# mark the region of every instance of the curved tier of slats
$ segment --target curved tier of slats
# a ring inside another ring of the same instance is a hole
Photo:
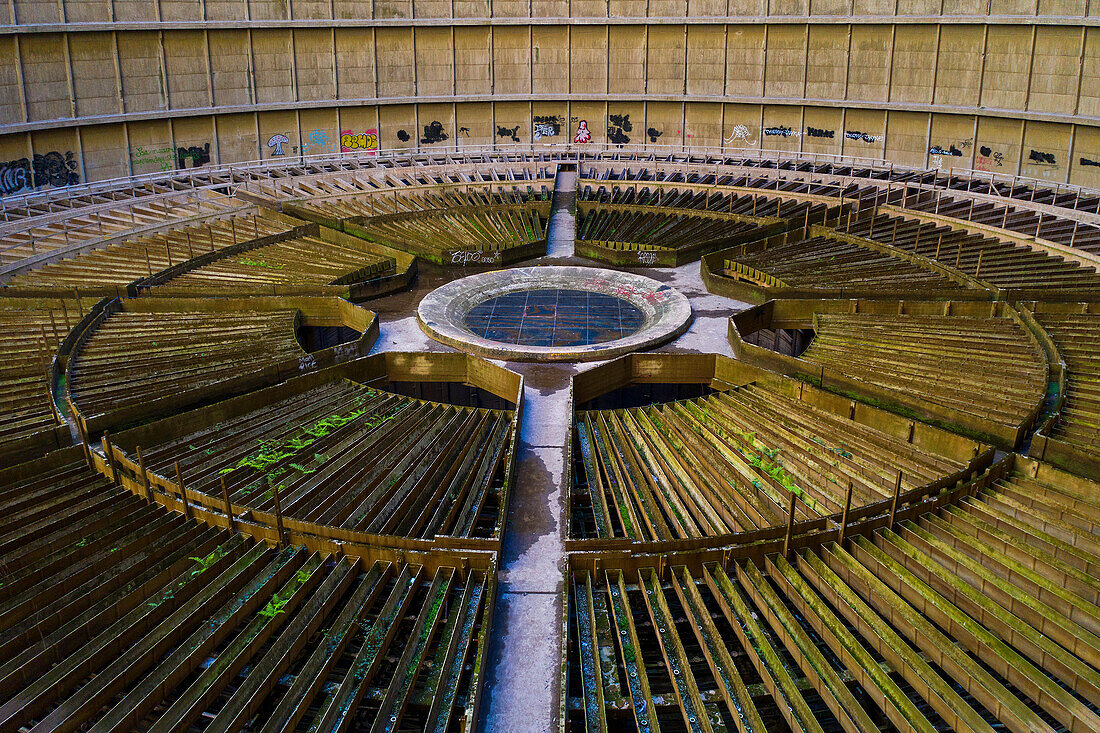
[[[1018,459],[1017,467],[978,481],[972,498],[938,512],[838,544],[725,565],[712,562],[692,571],[671,557],[636,571],[573,569],[565,620],[569,642],[563,682],[565,731],[644,730],[735,731],[985,731],[1093,731],[1100,725],[1100,587],[1096,579],[1100,561],[1100,486]]]
[[[212,191],[190,192],[166,196],[136,197],[122,196],[120,200],[111,199],[105,204],[91,200],[86,207],[63,208],[60,216],[54,212],[52,202],[46,205],[49,213],[27,218],[5,228],[0,245],[0,266],[16,264],[25,259],[48,256],[81,247],[91,247],[117,237],[131,237],[154,232],[168,225],[183,227],[189,222],[245,214],[253,208],[249,204]]]
[[[973,412],[986,419],[1014,428],[1033,419],[1047,388],[1046,359],[1037,344],[1033,343],[1023,326],[1008,318],[980,318],[951,316],[852,314],[817,314],[814,319],[814,338],[801,358],[810,363],[879,388],[951,410]]]
[[[397,268],[395,260],[347,238],[338,243],[316,236],[306,235],[286,239],[219,259],[166,280],[157,292],[207,294],[262,293],[284,292],[290,289],[308,289],[349,282],[359,282],[394,274]]]
[[[77,408],[89,417],[138,406],[152,397],[192,391],[291,359],[306,356],[296,338],[296,309],[270,311],[218,312],[120,312],[112,314],[94,331],[74,357],[68,389]]]
[[[117,293],[132,281],[151,276],[160,271],[181,264],[198,256],[215,252],[251,240],[287,232],[297,224],[291,219],[266,217],[253,207],[251,211],[216,220],[168,229],[150,235],[130,237],[104,247],[80,252],[74,256],[45,263],[34,269],[14,275],[6,284],[15,289],[41,289],[52,288],[77,289],[85,293]]]
[[[38,731],[145,730],[261,731],[362,729],[468,731],[477,710],[494,582],[491,571],[356,561],[294,547],[274,548],[241,535],[199,523],[118,490],[80,462],[3,479],[0,487],[0,561],[5,569],[0,599],[0,728]]]
[[[1035,317],[1053,341],[1067,368],[1065,400],[1049,436],[1089,456],[1100,464],[1100,314],[1088,311],[1078,313],[1037,310]]]
[[[345,229],[372,242],[416,254],[441,263],[461,262],[454,253],[472,252],[492,255],[498,263],[508,250],[520,250],[526,258],[544,253],[549,209],[549,199],[528,198],[522,194],[481,196],[452,193],[444,196],[438,207],[405,213],[374,216],[354,225],[345,224]]]
[[[874,217],[843,224],[838,230],[860,237],[864,237],[930,258],[957,271],[976,278],[1002,291],[1021,291],[1035,297],[1051,297],[1060,291],[1071,293],[1073,297],[1094,298],[1100,294],[1100,274],[1095,269],[1065,260],[1046,251],[934,224],[916,222],[880,213]]]
[[[371,242],[414,254],[440,264],[468,264],[482,261],[503,262],[535,256],[544,252],[554,167],[538,161],[539,159],[502,161],[496,166],[481,166],[467,162],[417,168],[379,168],[341,176],[311,175],[269,183],[257,181],[241,194],[266,206],[358,236]],[[456,252],[480,253],[483,257],[455,256]]]
[[[786,524],[792,504],[798,521],[842,513],[851,491],[850,508],[890,499],[896,490],[905,492],[962,472],[985,447],[975,444],[967,455],[931,446],[913,445],[912,438],[889,434],[863,417],[856,421],[853,405],[841,414],[795,389],[793,396],[752,383],[705,397],[638,408],[578,412],[574,432],[576,464],[574,471],[573,537],[577,539],[623,537],[640,542],[719,536]]]
[[[905,202],[907,208],[1009,230],[1014,232],[1076,248],[1093,253],[1100,253],[1100,230],[1094,226],[1081,226],[1078,221],[1043,214],[986,201],[981,202],[951,197],[928,197],[923,200],[910,199]]]
[[[806,293],[855,293],[880,294],[909,293],[913,298],[927,292],[935,293],[962,289],[966,287],[919,261],[906,261],[887,251],[874,249],[855,239],[822,235],[773,244],[766,241],[744,245],[722,253],[721,268],[716,274],[723,278]]]
[[[60,447],[54,432],[60,423],[52,407],[48,376],[53,353],[72,327],[82,316],[82,308],[87,307],[75,300],[32,300],[5,298],[0,300],[0,352],[3,363],[0,382],[0,456],[8,449],[16,450],[22,443],[44,451]]]
[[[331,382],[162,443],[142,446],[146,469],[174,482],[177,461],[187,489],[221,500],[223,484],[233,504],[273,513],[276,491],[284,518],[361,532],[429,539],[439,536],[490,538],[499,535],[508,461],[513,441],[513,410],[491,410],[422,401],[345,380]]]

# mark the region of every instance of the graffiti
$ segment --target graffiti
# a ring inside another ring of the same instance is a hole
[[[552,137],[557,135],[561,128],[556,128],[546,124],[540,123],[533,123],[533,139],[536,141],[544,137]]]
[[[835,130],[824,129],[808,126],[806,129],[806,136],[813,138],[821,138],[834,139]]]
[[[273,149],[271,155],[273,157],[286,155],[282,145],[289,144],[290,141],[288,136],[284,134],[278,133],[271,136],[267,142],[267,147]]]
[[[1030,152],[1028,160],[1033,163],[1041,165],[1049,165],[1053,166],[1057,165],[1056,159],[1054,154],[1037,151],[1033,149]]]
[[[445,141],[449,136],[444,131],[442,123],[438,121],[432,121],[429,125],[425,125],[423,129],[423,135],[420,140],[420,144],[433,144]]]
[[[26,158],[0,163],[0,193],[5,195],[15,193],[27,189],[33,188],[30,161]]]
[[[210,143],[206,143],[201,147],[196,146],[182,147],[178,147],[176,151],[176,156],[177,168],[182,169],[199,167],[210,162]],[[186,164],[190,159],[191,165]]]
[[[555,115],[546,115],[532,117],[533,127],[533,139],[536,141],[543,137],[555,137],[561,134],[561,128],[564,123],[564,117]]]
[[[408,142],[410,139],[410,135],[407,131],[403,129],[399,129],[397,133],[398,139],[402,142]]]
[[[134,163],[137,165],[143,165],[148,164],[156,167],[162,171],[172,170],[175,166],[177,159],[176,151],[170,147],[150,149],[139,146],[134,151]]]
[[[1082,166],[1093,166],[1100,167],[1100,161],[1098,161],[1083,157],[1078,160]]]
[[[624,145],[630,143],[630,138],[626,133],[631,132],[633,128],[628,115],[609,115],[608,119],[607,136],[610,142],[617,145]]]
[[[785,126],[780,126],[776,127],[769,127],[764,129],[765,136],[797,137],[801,137],[801,133],[792,130],[792,128]]]
[[[500,262],[500,252],[485,252],[456,250],[451,252],[450,260],[451,264],[462,265],[497,264]]]
[[[949,156],[962,157],[962,152],[953,144],[946,150],[938,145],[932,146],[929,150],[929,154],[935,156]]]
[[[464,126],[459,128],[458,133],[467,137],[471,136],[470,135],[470,128]]]
[[[646,133],[649,138],[651,143],[656,143],[659,137],[663,135],[663,131],[658,130],[652,127],[649,127],[646,132]]]
[[[993,167],[1003,167],[1004,154],[998,151],[993,151],[991,147],[983,145],[979,148],[977,157],[975,163],[976,168],[980,170],[989,170]]]
[[[657,253],[653,251],[638,251],[638,261],[640,264],[653,265],[657,263]]]
[[[63,154],[57,151],[52,151],[44,154],[34,154],[33,159],[23,158],[0,163],[0,192],[8,194],[27,189],[33,189],[45,186],[63,187],[80,183],[80,177],[77,171],[77,162],[72,151],[67,151]]]
[[[377,130],[373,128],[360,133],[356,133],[351,130],[342,130],[340,139],[341,147],[341,152],[366,151],[373,156],[378,149],[378,139]]]
[[[858,131],[850,130],[845,132],[845,138],[869,143],[873,143],[878,141],[881,137]]]
[[[588,128],[586,120],[579,120],[578,127],[576,133],[573,139],[573,143],[588,143],[591,139],[591,134]]]
[[[750,145],[755,144],[755,141],[749,139],[751,134],[749,128],[743,124],[738,124],[733,129],[730,135],[723,140],[724,144],[731,145],[738,141]]]
[[[44,154],[34,154],[33,159],[23,158],[0,163],[0,193],[10,194],[27,189],[34,189],[45,186],[63,187],[80,183],[80,177],[77,171],[77,162],[71,150],[63,154],[57,151],[52,151]]]
[[[319,154],[327,152],[331,153],[336,152],[334,145],[325,131],[318,129],[314,129],[311,133],[307,144],[304,146],[303,153],[307,155]]]
[[[518,134],[521,125],[516,125],[514,128],[510,128],[497,125],[497,137],[504,138],[508,138],[517,143],[520,142]]]

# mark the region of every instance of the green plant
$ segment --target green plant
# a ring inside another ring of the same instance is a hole
[[[199,566],[191,571],[192,576],[200,574],[210,568],[225,556],[226,552],[222,546],[217,546],[210,554],[205,557],[189,557]]]
[[[284,612],[284,607],[290,598],[282,598],[276,593],[269,601],[259,612],[264,617],[272,618],[279,613]]]
[[[220,474],[227,474],[239,468],[249,468],[266,473],[272,466],[293,456],[333,431],[361,418],[369,412],[363,407],[358,407],[347,414],[336,413],[320,419],[303,429],[302,433],[281,444],[274,444],[260,440],[258,452],[241,458],[234,466],[220,470]],[[373,428],[396,417],[405,406],[404,402],[387,414],[375,413],[367,417],[363,424],[367,428]],[[317,469],[306,469],[300,464],[294,463],[289,466],[305,473],[311,473]],[[285,467],[269,472],[269,478],[275,478],[285,472]],[[368,392],[356,401],[357,405],[372,394]]]
[[[239,260],[240,264],[252,267],[256,267],[276,270],[280,270],[284,268],[284,264],[276,264],[263,262],[262,260],[255,260],[248,258],[243,258]]]

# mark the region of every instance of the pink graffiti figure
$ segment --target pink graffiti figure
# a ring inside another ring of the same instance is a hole
[[[587,126],[587,120],[580,120],[576,134],[573,140],[574,143],[588,143],[591,139],[591,134]]]

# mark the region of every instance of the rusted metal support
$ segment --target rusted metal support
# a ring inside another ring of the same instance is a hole
[[[900,496],[900,492],[902,481],[902,470],[898,469],[890,511],[888,525],[887,525],[890,530],[894,529],[897,508]]]
[[[270,483],[266,475],[264,475],[261,480],[264,491],[270,488],[272,495],[278,535],[278,541],[279,545],[285,547],[287,544],[285,531],[284,527],[278,488],[275,484]]]
[[[842,546],[845,538],[846,528],[848,521],[848,516],[850,511],[853,492],[853,481],[849,478],[846,496],[845,503],[842,515],[839,533],[837,543]]]
[[[785,558],[790,558],[790,543],[793,531],[793,527],[795,516],[795,509],[796,495],[792,490],[790,497],[788,519],[783,546],[783,551],[782,553]]]
[[[236,531],[235,521],[233,515],[232,506],[228,490],[224,476],[220,476],[220,481],[224,506],[224,511],[227,517],[228,523],[228,528],[232,531]]]
[[[80,437],[82,449],[86,463],[90,467],[94,467],[90,447],[86,422],[83,420],[82,416],[78,416],[76,421]]]
[[[114,459],[113,450],[109,437],[109,433],[105,431],[101,439],[101,444],[104,451],[107,463],[110,469],[112,481],[120,487],[121,485],[117,464]]]
[[[136,450],[141,478],[146,498],[151,501],[153,500],[148,473],[145,467],[141,447],[137,445]]]
[[[174,466],[182,504],[185,518],[192,519],[192,513],[182,475],[179,461],[176,459]]]

